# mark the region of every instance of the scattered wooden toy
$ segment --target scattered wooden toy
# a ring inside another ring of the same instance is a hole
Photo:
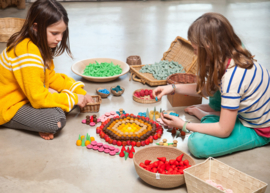
[[[99,120],[102,122],[104,122],[108,119],[110,119],[118,116],[117,112],[113,111],[109,112],[108,112],[99,117]]]
[[[112,147],[114,146],[109,146],[105,144],[101,143],[97,143],[96,141],[92,141],[94,142],[90,142],[92,143],[87,145],[87,149],[99,150],[97,151],[102,152],[103,152],[108,154],[112,156],[116,155],[117,152],[119,152],[119,149],[117,148]]]
[[[177,147],[178,140],[177,142],[177,140],[173,140],[173,143],[167,143],[167,139],[163,139],[161,142],[157,143],[156,144],[156,145],[163,146],[176,147]]]
[[[86,139],[84,135],[80,136],[80,134],[77,141],[76,140],[76,145],[79,146],[85,147],[86,146],[90,144],[90,143],[95,141],[95,138],[90,136],[90,134],[89,136],[87,132],[86,137]]]
[[[133,153],[134,155],[135,151],[133,147],[133,145],[131,149],[130,150],[128,146],[127,149],[126,149],[124,145],[123,145],[121,149],[121,152],[116,154],[119,155],[121,157],[125,157],[125,160],[127,160],[127,156],[128,157],[132,159],[133,157]]]
[[[94,126],[99,122],[101,122],[101,120],[96,118],[96,115],[92,115],[92,116],[87,115],[85,120],[84,118],[82,121],[82,123],[87,125]]]

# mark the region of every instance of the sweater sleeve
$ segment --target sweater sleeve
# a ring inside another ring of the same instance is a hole
[[[20,46],[16,48],[17,57],[12,59],[12,70],[15,78],[22,92],[26,97],[34,108],[48,108],[59,107],[68,113],[72,109],[74,105],[78,103],[78,98],[77,94],[73,93],[66,89],[64,89],[59,93],[55,93],[51,94],[48,89],[44,87],[45,79],[44,66],[42,58],[39,50],[36,45],[30,42],[24,46]]]
[[[87,92],[83,89],[84,85],[85,84],[80,81],[76,82],[75,80],[70,77],[67,76],[67,75],[59,73],[56,73],[54,70],[54,65],[52,62],[52,64],[49,71],[49,87],[59,92],[60,92],[65,89],[70,91],[73,93],[85,95]]]

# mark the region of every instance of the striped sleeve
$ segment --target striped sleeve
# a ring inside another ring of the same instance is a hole
[[[222,87],[221,92],[221,107],[227,109],[234,110],[239,109],[241,97],[242,96],[244,91],[244,87],[245,87],[243,83],[245,79],[246,75],[246,69],[240,68],[236,66],[226,70],[226,72],[222,78],[221,83]]]
[[[16,51],[17,56],[6,58],[11,66],[11,70],[12,70],[15,78],[20,88],[26,97],[34,108],[49,108],[58,107],[62,108],[66,112],[70,111],[74,105],[78,103],[78,97],[76,94],[69,92],[55,93],[51,94],[45,86],[45,78],[44,65],[39,50],[36,45],[31,42],[28,44],[22,44],[17,46]]]
[[[60,73],[56,73],[54,70],[54,64],[52,64],[51,69],[47,71],[49,71],[49,87],[59,92],[60,92],[65,89],[70,91],[73,93],[85,95],[87,92],[83,89],[84,87],[84,83],[80,82],[81,81],[75,82],[75,80],[70,77],[67,76],[67,75]]]

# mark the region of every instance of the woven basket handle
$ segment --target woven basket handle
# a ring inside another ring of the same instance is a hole
[[[136,78],[136,74],[132,74],[134,75],[132,77],[134,81],[140,82],[144,84],[145,84],[145,81],[142,79]]]

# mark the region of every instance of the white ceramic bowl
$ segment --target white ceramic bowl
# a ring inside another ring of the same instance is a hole
[[[82,60],[72,65],[71,70],[76,74],[86,79],[87,80],[95,82],[108,82],[114,80],[123,75],[129,72],[130,68],[128,64],[122,61],[114,59],[108,58],[90,58],[92,59],[88,59]],[[122,73],[121,74],[109,77],[97,77],[87,76],[83,75],[83,70],[84,72],[85,67],[91,63],[95,63],[96,60],[98,63],[105,62],[111,63],[112,61],[115,65],[119,64],[122,69]]]

